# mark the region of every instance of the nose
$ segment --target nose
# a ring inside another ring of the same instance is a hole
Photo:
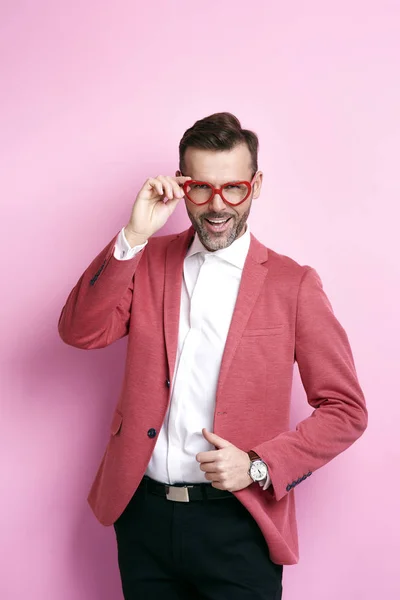
[[[208,208],[209,206],[209,209],[215,212],[222,212],[226,207],[226,205],[219,193],[217,192],[209,203]]]

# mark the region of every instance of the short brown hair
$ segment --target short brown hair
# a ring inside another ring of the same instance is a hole
[[[258,149],[259,143],[257,135],[252,131],[241,128],[240,120],[232,114],[228,112],[222,112],[213,114],[195,122],[193,126],[186,130],[179,144],[179,167],[181,172],[184,172],[184,156],[187,148],[191,147],[200,149],[221,151],[226,150],[230,150],[242,143],[246,143],[251,155],[251,163],[254,174],[258,169]]]

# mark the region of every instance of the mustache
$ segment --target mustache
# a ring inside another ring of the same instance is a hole
[[[202,220],[203,219],[226,219],[230,217],[233,217],[233,215],[229,213],[218,214],[214,213],[209,213],[201,215]]]

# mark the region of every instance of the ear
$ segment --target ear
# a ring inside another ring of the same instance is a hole
[[[261,190],[263,179],[263,173],[259,170],[256,175],[255,180],[253,186],[253,197],[251,198],[255,199],[259,197]]]

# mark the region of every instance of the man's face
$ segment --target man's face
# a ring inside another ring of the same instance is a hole
[[[259,196],[262,180],[262,173],[258,172],[253,185],[252,193],[241,205],[233,206],[225,203],[218,193],[208,204],[198,206],[185,197],[185,201],[188,215],[203,245],[210,251],[214,251],[228,247],[245,232],[247,219],[250,212],[252,199]],[[225,183],[237,181],[251,181],[252,177],[251,158],[250,152],[246,144],[241,144],[228,151],[218,151],[189,148],[185,151],[184,162],[184,171],[183,175],[190,176],[192,179],[209,183],[218,188]],[[226,224],[222,225],[211,224],[209,220],[222,220],[227,220]],[[177,171],[177,176],[181,173]]]

